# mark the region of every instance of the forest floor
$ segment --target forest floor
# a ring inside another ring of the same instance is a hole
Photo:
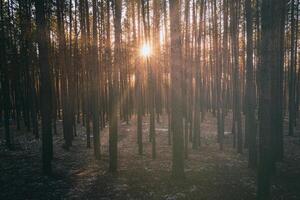
[[[86,149],[86,142],[85,129],[78,125],[77,129],[78,135],[74,140],[73,145],[69,151],[64,150],[61,128],[61,122],[57,122],[59,133],[54,137],[53,177],[43,176],[41,172],[41,140],[35,140],[29,132],[15,132],[16,149],[10,152],[4,148],[4,141],[0,139],[0,200],[43,199],[61,199],[134,200],[151,199],[178,200],[182,199],[193,200],[246,200],[255,199],[256,185],[256,172],[247,168],[247,150],[242,154],[237,154],[236,150],[232,148],[232,140],[230,132],[230,116],[226,121],[226,144],[223,151],[220,151],[219,146],[216,142],[216,119],[208,114],[201,126],[201,146],[199,150],[193,150],[190,146],[188,158],[185,162],[185,180],[178,182],[171,178],[171,148],[168,144],[167,119],[164,115],[156,125],[157,143],[157,158],[153,160],[151,154],[151,144],[148,140],[148,118],[144,118],[143,127],[144,155],[139,156],[136,141],[136,119],[132,119],[129,124],[119,123],[119,142],[118,175],[108,174],[108,127],[101,131],[101,148],[102,158],[98,161],[94,160],[93,149]],[[300,200],[300,129],[297,129],[294,137],[285,136],[285,158],[278,166],[276,174],[272,181],[272,199],[285,200]],[[0,135],[4,135],[2,129]]]

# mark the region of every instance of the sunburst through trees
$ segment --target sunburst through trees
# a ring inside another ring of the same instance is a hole
[[[93,153],[96,160],[108,163],[108,171],[117,176],[120,165],[119,160],[123,152],[118,145],[123,136],[123,123],[131,127],[129,135],[134,135],[134,140],[127,140],[141,159],[150,155],[152,162],[162,157],[160,147],[170,153],[171,167],[166,169],[175,180],[186,180],[185,163],[199,155],[209,142],[208,135],[214,138],[213,142],[220,153],[229,154],[231,148],[241,155],[247,155],[249,170],[257,170],[257,199],[267,200],[272,197],[272,176],[276,176],[277,163],[284,161],[285,131],[290,136],[299,135],[298,125],[300,96],[299,37],[299,0],[66,0],[0,0],[1,119],[2,133],[1,138],[9,151],[17,149],[19,137],[29,131],[41,145],[42,171],[50,176],[56,171],[51,167],[56,162],[53,148],[54,138],[62,138],[64,152],[73,149],[79,135],[83,134],[87,149],[93,147]],[[216,119],[212,129],[208,128],[206,120],[211,122]]]

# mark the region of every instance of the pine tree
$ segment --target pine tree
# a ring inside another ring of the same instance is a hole
[[[173,177],[180,179],[184,178],[184,148],[183,137],[182,114],[181,107],[182,95],[180,90],[181,84],[179,80],[181,80],[181,70],[182,59],[181,40],[180,5],[180,0],[169,1],[170,5],[170,27],[171,49],[171,53],[170,57],[171,61],[170,63],[171,71],[171,110],[171,129],[173,134],[172,151],[172,171]]]
[[[42,134],[42,157],[43,171],[46,175],[50,175],[52,171],[51,165],[52,155],[52,132],[51,128],[52,122],[51,115],[52,117],[52,112],[51,103],[49,106],[49,99],[51,99],[52,92],[51,89],[50,73],[49,56],[49,20],[48,15],[46,11],[51,1],[43,0],[35,0],[36,13],[37,35],[37,39],[39,51],[39,57],[40,79],[40,85],[41,107]]]

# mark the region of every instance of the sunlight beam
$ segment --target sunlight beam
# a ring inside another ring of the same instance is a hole
[[[151,46],[148,44],[147,43],[143,44],[143,45],[140,49],[140,53],[142,57],[149,57],[151,55],[152,51]]]

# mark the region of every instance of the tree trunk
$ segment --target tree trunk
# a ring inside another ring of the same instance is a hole
[[[52,111],[51,105],[48,100],[52,98],[50,75],[49,54],[48,50],[49,40],[49,20],[47,17],[46,6],[49,6],[49,2],[46,0],[36,0],[35,3],[36,11],[37,35],[37,39],[39,51],[39,56],[40,78],[40,86],[41,108],[42,134],[42,157],[43,171],[45,175],[50,175],[52,170],[51,166],[52,154],[52,132],[51,128],[52,120],[51,121]]]
[[[94,152],[96,159],[100,159],[100,135],[99,113],[98,94],[99,88],[98,90],[99,80],[98,72],[99,74],[98,67],[99,66],[98,59],[98,52],[97,48],[98,46],[97,25],[97,2],[98,1],[94,0],[92,1],[93,9],[93,39],[92,46],[93,56],[92,75],[91,73],[92,79],[92,102],[93,110],[92,108],[93,120],[93,134],[94,148]]]
[[[273,165],[272,154],[272,142],[273,138],[272,127],[275,121],[272,115],[274,115],[274,109],[279,109],[274,107],[272,102],[274,85],[273,81],[276,74],[275,66],[279,66],[281,59],[277,57],[282,56],[280,52],[280,46],[281,42],[280,37],[280,27],[282,16],[279,15],[279,18],[272,17],[274,13],[282,14],[282,9],[284,9],[283,2],[280,0],[263,0],[261,10],[262,16],[261,20],[262,22],[261,35],[262,39],[261,48],[261,64],[259,70],[259,75],[258,77],[260,82],[259,87],[259,107],[260,111],[259,136],[260,141],[259,146],[259,154],[258,179],[257,199],[265,200],[270,199],[270,179]]]
[[[181,81],[181,66],[182,62],[181,43],[181,37],[180,14],[180,0],[174,0],[169,2],[170,4],[170,24],[171,52],[170,61],[171,69],[171,121],[171,129],[173,133],[172,152],[172,174],[174,178],[180,179],[184,179],[184,154],[183,133],[181,103],[182,99],[181,90],[179,89],[181,86],[180,79]]]
[[[246,74],[246,79],[245,104],[245,132],[246,138],[249,138],[249,144],[244,144],[249,147],[249,163],[248,163],[250,168],[255,168],[257,163],[257,146],[256,141],[257,131],[257,127],[255,119],[255,113],[256,97],[254,81],[253,66],[253,40],[252,15],[252,11],[251,0],[246,0],[245,5],[246,9],[247,35],[247,52],[246,69],[247,67]]]
[[[114,53],[115,61],[113,69],[113,79],[112,88],[110,88],[110,104],[111,102],[110,108],[109,131],[109,157],[110,159],[109,164],[109,168],[112,173],[116,173],[117,169],[118,143],[118,114],[117,116],[118,108],[118,87],[119,89],[118,82],[118,74],[121,62],[121,50],[120,46],[121,40],[121,22],[122,4],[122,0],[116,0],[114,6],[115,16],[114,16],[115,38],[115,48]]]

